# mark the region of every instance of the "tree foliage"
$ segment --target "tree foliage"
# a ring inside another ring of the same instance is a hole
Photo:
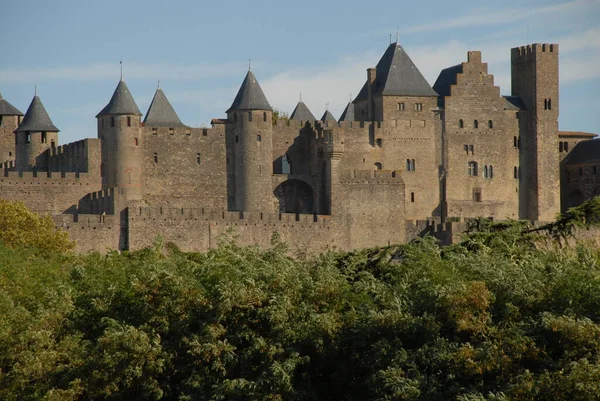
[[[47,215],[42,217],[36,213],[32,212],[21,202],[11,202],[0,198],[0,242],[11,247],[32,248],[43,254],[60,253],[67,251],[73,248],[74,244],[69,240],[66,232],[56,230],[55,226],[51,217]]]
[[[271,249],[243,248],[224,240],[218,248],[205,253],[185,253],[159,242],[152,248],[134,252],[64,258],[39,257],[28,250],[0,247],[0,400],[111,400],[134,399],[165,400],[496,400],[596,400],[600,398],[600,250],[584,244],[568,247],[538,247],[533,236],[542,235],[515,223],[499,228],[482,221],[460,244],[442,248],[430,236],[405,245],[343,253],[333,252],[302,260],[290,258],[285,245],[274,239]]]

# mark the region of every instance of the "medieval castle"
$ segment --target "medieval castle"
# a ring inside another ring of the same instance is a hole
[[[225,118],[212,120],[212,128],[190,128],[182,123],[162,90],[158,88],[144,119],[124,81],[120,81],[109,103],[97,114],[97,137],[59,146],[58,131],[36,95],[24,115],[0,95],[0,160],[4,171],[0,178],[0,198],[22,201],[34,211],[52,215],[58,227],[67,231],[80,250],[135,249],[150,245],[158,235],[186,250],[205,250],[216,245],[219,235],[233,228],[242,244],[268,245],[274,231],[293,247],[310,253],[335,247],[341,250],[403,242],[432,227],[448,227],[449,222],[480,216],[549,222],[560,211],[600,193],[600,140],[591,140],[595,134],[559,131],[558,44],[533,44],[511,49],[512,79],[511,96],[502,96],[478,51],[469,51],[465,62],[442,70],[433,87],[429,85],[400,44],[390,44],[375,68],[367,68],[367,80],[356,98],[348,104],[339,121],[328,111],[318,120],[301,101],[288,119],[277,119],[254,74],[249,70]]]

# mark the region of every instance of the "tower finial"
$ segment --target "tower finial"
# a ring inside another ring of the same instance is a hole
[[[400,42],[399,41],[399,28],[397,25],[396,39],[396,43]]]
[[[34,88],[34,96],[37,96],[37,85],[35,85]]]
[[[160,89],[160,80],[158,80],[157,83],[157,89]]]
[[[251,60],[249,57],[248,70],[249,71],[251,71]]]
[[[349,101],[352,102],[352,93],[350,93],[349,97]]]
[[[122,82],[123,78],[123,62],[121,57],[120,62],[120,79]]]
[[[300,92],[299,97],[299,101],[302,102],[302,92]]]
[[[390,32],[389,39],[389,44],[392,44],[392,35]]]
[[[329,102],[325,104],[326,106],[326,111],[329,111]]]

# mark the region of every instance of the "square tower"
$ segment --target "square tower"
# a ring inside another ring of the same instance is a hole
[[[521,141],[520,161],[521,171],[520,196],[520,218],[536,221],[552,221],[560,210],[560,193],[558,141],[559,91],[558,64],[558,44],[532,44],[511,49],[512,95],[520,98],[527,111],[519,114],[519,121]]]

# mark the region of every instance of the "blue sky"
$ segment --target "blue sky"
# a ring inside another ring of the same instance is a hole
[[[304,101],[318,118],[323,113],[327,102],[335,116],[339,117],[351,94],[356,95],[366,78],[366,68],[374,66],[399,28],[400,42],[432,86],[441,68],[465,61],[467,50],[480,50],[503,94],[510,94],[510,48],[528,43],[560,43],[560,129],[600,133],[600,0],[550,1],[507,0],[500,2],[466,1],[355,1],[333,2],[305,0],[300,2],[272,1],[128,1],[4,0],[1,21],[0,93],[24,113],[31,101],[35,86],[54,123],[61,129],[60,142],[65,143],[87,137],[96,137],[95,116],[107,103],[119,80],[119,59],[123,59],[125,80],[142,112],[146,112],[159,80],[163,89],[184,123],[193,126],[208,126],[211,118],[224,117],[248,68],[248,59],[272,106],[291,113],[301,91]]]

